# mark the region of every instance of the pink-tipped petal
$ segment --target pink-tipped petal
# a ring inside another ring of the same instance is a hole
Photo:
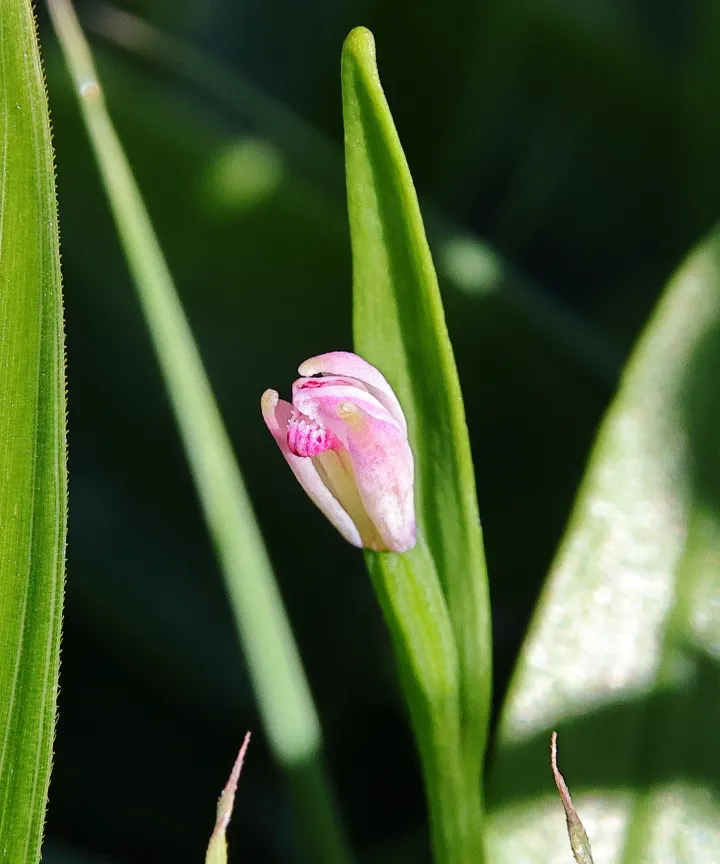
[[[404,552],[415,546],[416,532],[414,504],[414,466],[413,457],[407,439],[396,424],[379,420],[364,412],[356,405],[347,403],[338,407],[346,426],[347,447],[360,497],[367,513],[385,544],[386,551]]]
[[[263,398],[263,411],[266,422],[296,476],[316,504],[353,544],[381,551],[405,552],[415,544],[414,489],[414,468],[404,415],[396,396],[380,372],[357,355],[347,352],[332,352],[312,358],[301,365],[299,371],[303,377],[293,383],[292,405],[279,399],[275,391],[268,391]]]
[[[407,429],[406,422],[402,408],[394,392],[385,378],[376,368],[354,353],[341,351],[325,353],[309,359],[300,365],[298,370],[300,375],[304,377],[309,377],[320,374],[330,376],[345,376],[357,379],[365,385],[368,389],[387,409],[400,425],[405,433]]]
[[[281,399],[275,390],[266,390],[262,397],[261,406],[264,420],[295,476],[310,498],[347,540],[357,547],[362,547],[363,543],[357,528],[350,517],[323,482],[311,458],[306,458],[293,454],[288,443],[288,424],[293,414],[293,405]]]

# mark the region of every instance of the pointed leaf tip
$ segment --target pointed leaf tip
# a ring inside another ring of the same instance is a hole
[[[233,810],[235,795],[246,752],[250,741],[251,733],[247,732],[235,762],[229,778],[220,796],[217,807],[217,814],[215,826],[209,842],[206,858],[206,864],[227,864],[227,847],[225,835]]]
[[[568,835],[574,859],[579,864],[593,864],[589,839],[573,803],[566,783],[557,766],[557,732],[553,732],[551,738],[551,767],[554,779],[565,811]]]

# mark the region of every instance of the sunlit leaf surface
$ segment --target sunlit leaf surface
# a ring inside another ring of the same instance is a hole
[[[547,746],[552,728],[561,730],[563,769],[598,862],[714,862],[720,858],[720,397],[720,236],[716,233],[694,252],[672,280],[629,365],[616,398],[602,426],[577,505],[528,638],[502,720],[492,785],[493,816],[489,858],[494,864],[568,861],[567,837],[548,766]]]

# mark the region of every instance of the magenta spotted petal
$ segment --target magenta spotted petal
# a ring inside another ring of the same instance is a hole
[[[415,545],[414,486],[413,456],[408,443],[405,418],[396,396],[380,372],[357,355],[346,352],[331,352],[306,361],[298,368],[302,377],[293,384],[292,404],[279,399],[277,392],[268,389],[263,395],[261,404],[265,422],[298,480],[311,498],[350,543],[380,551],[405,552]]]

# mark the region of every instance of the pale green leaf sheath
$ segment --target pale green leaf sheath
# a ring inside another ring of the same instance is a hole
[[[35,864],[39,859],[50,772],[56,705],[64,567],[66,515],[64,356],[56,205],[50,126],[30,0],[0,0],[0,858],[14,864]]]
[[[367,553],[368,565],[392,634],[424,767],[436,861],[457,863],[483,860],[481,778],[489,709],[491,664],[487,584],[472,465],[460,387],[446,327],[438,285],[412,180],[378,77],[372,34],[360,27],[350,34],[343,50],[342,75],[348,203],[352,246],[355,350],[384,373],[403,405],[416,464],[417,547],[404,555]]]
[[[491,864],[568,861],[567,837],[545,766],[550,729],[560,729],[565,773],[572,777],[573,797],[592,841],[594,861],[604,864],[708,863],[720,860],[720,536],[720,234],[715,233],[691,255],[670,283],[629,364],[618,393],[602,425],[575,510],[528,637],[504,713],[491,785],[492,813],[489,848]]]

